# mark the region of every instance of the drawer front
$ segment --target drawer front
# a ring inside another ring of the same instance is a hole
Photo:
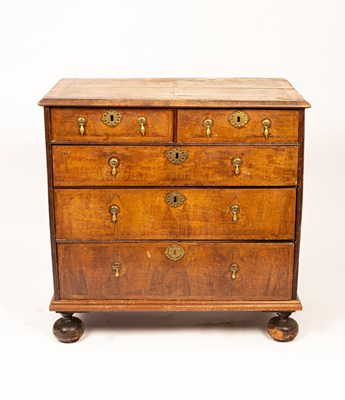
[[[153,299],[254,300],[290,300],[292,295],[292,279],[294,248],[292,243],[277,244],[241,243],[234,244],[224,243],[204,243],[178,242],[179,250],[184,252],[182,258],[174,260],[166,257],[167,249],[175,243],[148,243],[86,244],[58,244],[59,281],[61,299]]]
[[[139,186],[144,184],[148,186],[169,186],[174,185],[201,186],[295,186],[297,182],[298,146],[182,146],[177,147],[147,146],[53,146],[53,174],[55,186]]]
[[[202,109],[200,110],[178,110],[178,141],[182,142],[199,143],[236,142],[261,143],[288,142],[298,142],[299,110],[243,110],[249,118],[245,125],[238,127],[232,125],[229,119],[235,124],[242,125],[246,120],[245,116],[236,114],[231,118],[229,117],[238,110],[227,109],[227,110]],[[211,125],[208,132],[205,120],[212,120]],[[269,125],[266,132],[263,121],[269,120]]]
[[[116,109],[94,108],[53,108],[51,111],[51,130],[52,142],[78,142],[83,143],[94,142],[98,143],[115,142],[168,142],[173,140],[173,110],[167,109]],[[85,123],[78,122],[78,118],[84,118]],[[141,124],[142,120],[137,121],[140,117],[144,117],[145,121]],[[107,125],[103,120],[107,121]]]
[[[56,223],[56,238],[66,240],[107,240],[130,239],[164,239],[168,238],[183,239],[286,240],[294,240],[296,193],[296,189],[195,189],[185,188],[175,189],[168,188],[164,189],[54,189],[54,199]]]

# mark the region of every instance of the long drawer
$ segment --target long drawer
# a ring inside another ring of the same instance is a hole
[[[56,240],[101,240],[136,239],[163,239],[172,238],[176,239],[265,240],[294,240],[295,226],[296,189],[291,188],[271,189],[215,189],[168,188],[158,189],[54,189]]]
[[[160,242],[156,243],[147,242],[143,243],[89,244],[58,244],[58,273],[61,299],[175,299],[226,300],[290,300],[292,295],[292,279],[294,248],[293,243],[236,243],[200,243],[186,242],[172,243]],[[171,248],[179,251],[178,257],[169,258]]]
[[[236,142],[259,143],[292,142],[298,142],[299,113],[298,110],[242,110],[224,109],[220,110],[214,109],[187,109],[185,110],[178,110],[178,140],[182,142],[199,143]]]
[[[51,111],[51,128],[52,142],[75,142],[84,143],[93,142],[97,143],[116,142],[155,142],[159,141],[168,142],[173,140],[173,109],[147,109],[125,108],[114,109],[100,108],[53,108]]]
[[[297,182],[298,146],[169,146],[53,146],[53,178],[55,186],[170,186],[174,185],[199,186],[295,186]]]

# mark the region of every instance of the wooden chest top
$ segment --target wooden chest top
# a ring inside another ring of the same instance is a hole
[[[38,104],[42,106],[87,106],[150,107],[209,107],[254,108],[258,107],[275,108],[307,108],[311,105],[297,92],[287,80],[280,78],[216,78],[212,79],[196,78],[172,78],[150,79],[61,79],[43,98]]]

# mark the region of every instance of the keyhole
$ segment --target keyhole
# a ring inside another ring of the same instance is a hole
[[[176,249],[175,251],[174,249],[174,255],[178,254],[177,253]]]
[[[178,202],[177,201],[177,196],[174,196],[174,203]]]
[[[114,120],[114,116],[112,115],[110,115],[110,119],[112,123]]]
[[[238,123],[242,121],[241,120],[240,116],[237,116],[237,121]]]
[[[179,154],[180,153],[176,152],[175,157],[177,160],[179,158]]]

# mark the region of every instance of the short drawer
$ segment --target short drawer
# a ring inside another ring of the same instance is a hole
[[[59,288],[61,299],[169,299],[222,300],[289,300],[292,296],[292,279],[294,252],[294,245],[290,243],[234,243],[157,242],[159,243],[144,242],[140,243],[94,244],[58,244],[58,252]]]
[[[202,186],[295,186],[297,182],[298,146],[181,146],[175,147],[147,146],[64,146],[53,146],[53,178],[55,186],[169,186],[173,185]]]
[[[236,142],[259,143],[292,142],[298,142],[299,113],[298,110],[260,110],[206,109],[189,109],[187,110],[178,110],[178,125],[177,129],[178,141],[182,142],[199,143]]]
[[[295,227],[296,189],[283,188],[279,189],[215,189],[167,188],[160,189],[54,189],[54,197],[56,228],[56,239],[61,240],[88,240],[159,239],[175,238],[180,239],[277,240],[293,240]]]
[[[97,143],[116,142],[168,142],[173,140],[173,110],[167,109],[136,109],[127,108],[123,109],[87,108],[51,108],[51,132],[52,142],[78,142],[82,143],[93,142]]]

